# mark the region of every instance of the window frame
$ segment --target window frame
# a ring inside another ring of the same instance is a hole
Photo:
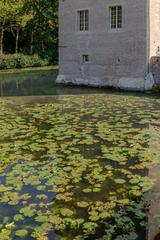
[[[80,9],[78,10],[77,11],[77,27],[79,32],[88,32],[89,30],[89,9]]]
[[[119,30],[123,28],[123,9],[122,5],[111,5],[113,6],[109,6],[109,13],[110,25],[110,29],[113,30]]]

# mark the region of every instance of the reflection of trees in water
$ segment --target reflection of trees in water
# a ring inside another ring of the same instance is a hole
[[[0,96],[6,96],[35,95],[44,93],[50,90],[53,85],[54,81],[56,78],[56,71],[38,71],[35,73],[28,73],[6,74],[0,74]]]
[[[3,82],[0,82],[0,94],[2,98],[3,96]]]
[[[4,96],[9,94],[7,93],[11,93],[16,92],[19,90],[19,80],[15,80],[17,81],[0,81],[0,96],[2,97]]]
[[[10,74],[0,74],[0,96],[23,96],[44,95],[51,95],[76,94],[90,94],[100,92],[106,92],[106,90],[97,89],[77,86],[71,86],[54,84],[57,76],[57,70],[47,71],[42,71],[33,72]]]

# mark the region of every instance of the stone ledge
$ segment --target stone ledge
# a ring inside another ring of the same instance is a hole
[[[133,91],[137,91],[141,92],[148,91],[152,90],[154,86],[154,80],[153,75],[154,74],[150,73],[144,78],[132,78],[122,77],[119,79],[115,79],[107,81],[99,79],[98,77],[96,78],[94,77],[90,79],[85,79],[78,77],[72,77],[64,75],[58,75],[56,82],[57,83],[64,84],[83,85],[94,87],[110,87],[117,88],[123,90]]]

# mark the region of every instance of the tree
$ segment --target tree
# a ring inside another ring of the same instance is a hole
[[[42,56],[45,54],[49,57],[52,55],[51,51],[55,51],[57,56],[58,35],[58,1],[56,0],[24,0],[24,7],[26,11],[28,14],[32,14],[33,18],[29,23],[28,21],[28,27],[27,25],[29,32],[31,41],[30,42],[30,52],[34,51],[33,50],[33,44],[36,45],[36,52]]]
[[[10,25],[11,31],[13,35],[15,38],[15,52],[17,55],[18,51],[18,47],[20,31],[24,29],[28,22],[32,19],[32,15],[31,14],[27,14],[24,10],[23,12],[24,1],[22,0],[18,0],[16,1],[12,1],[12,3],[10,3],[12,7],[12,11],[10,13],[12,16],[10,20]]]
[[[7,28],[8,28],[8,24],[10,16],[11,8],[10,9],[10,4],[7,3],[9,2],[5,2],[2,0],[0,0],[0,55],[4,54],[3,53],[3,47],[4,33]]]
[[[13,52],[18,53],[19,50],[24,53],[31,54],[36,53],[42,57],[50,59],[51,62],[56,61],[58,54],[58,18],[58,0],[0,0],[0,54],[3,54],[3,45],[7,52]],[[14,42],[8,41],[8,38],[13,36],[15,40]]]

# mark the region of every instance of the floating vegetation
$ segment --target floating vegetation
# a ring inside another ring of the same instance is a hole
[[[160,158],[159,148],[160,144],[160,120],[159,99],[143,98],[130,96],[103,95],[63,96],[55,98],[53,103],[15,106],[13,101],[0,100],[0,192],[0,239],[6,240],[13,239],[36,239],[40,240],[55,239],[75,240],[90,239],[118,240],[125,239],[136,240],[144,238],[147,227],[147,219],[149,208],[150,190],[155,184],[155,178],[149,176],[150,169],[157,165]]]

